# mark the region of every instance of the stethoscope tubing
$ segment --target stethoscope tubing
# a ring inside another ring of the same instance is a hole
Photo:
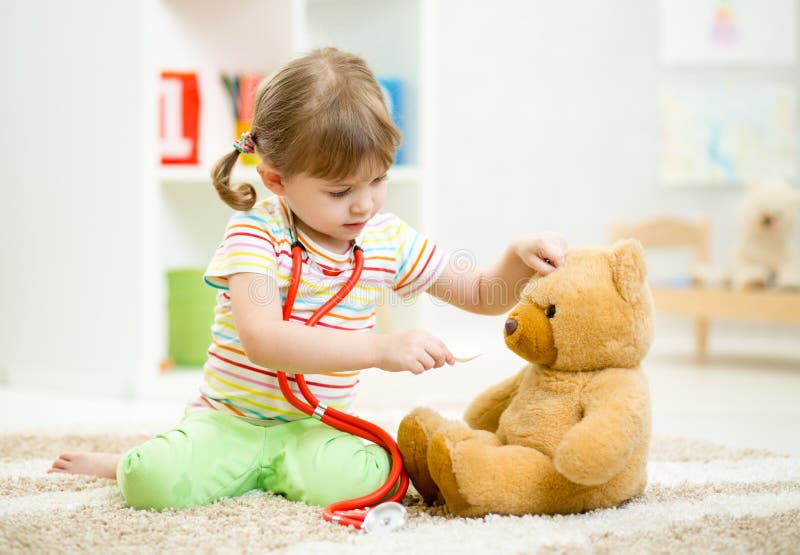
[[[302,374],[296,374],[294,378],[306,401],[299,399],[290,389],[286,373],[279,371],[277,375],[280,388],[285,398],[296,408],[305,414],[317,418],[324,423],[337,429],[363,438],[380,446],[390,453],[392,464],[388,478],[382,486],[373,492],[361,497],[332,503],[323,510],[323,518],[328,521],[360,528],[368,511],[382,501],[401,501],[405,495],[409,484],[409,478],[403,467],[402,456],[396,443],[386,431],[376,425],[320,403],[310,390]],[[353,249],[355,264],[352,274],[347,281],[329,300],[316,310],[306,325],[313,326],[328,312],[347,296],[360,278],[364,266],[363,251],[356,244]],[[292,278],[283,309],[283,320],[289,320],[300,282],[303,262],[302,258],[303,246],[296,238],[292,245]],[[390,497],[386,497],[396,485],[398,489]]]

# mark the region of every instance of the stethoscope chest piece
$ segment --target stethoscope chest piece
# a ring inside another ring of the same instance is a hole
[[[397,530],[401,528],[405,525],[407,518],[407,513],[405,507],[399,503],[390,501],[382,503],[369,510],[364,518],[361,528],[369,532],[389,532]]]

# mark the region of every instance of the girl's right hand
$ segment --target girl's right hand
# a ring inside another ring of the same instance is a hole
[[[379,336],[378,362],[377,366],[383,370],[395,372],[408,371],[414,374],[420,374],[432,368],[439,368],[446,363],[452,366],[455,362],[455,358],[443,341],[423,330],[418,329]]]

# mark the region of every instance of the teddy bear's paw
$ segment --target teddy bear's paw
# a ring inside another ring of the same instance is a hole
[[[443,433],[436,433],[431,441],[428,452],[428,465],[432,478],[438,486],[442,497],[451,511],[458,515],[468,515],[472,507],[463,494],[459,486],[458,479],[454,471],[452,443]]]
[[[612,470],[609,465],[599,465],[591,457],[585,456],[581,453],[562,444],[556,450],[553,456],[553,465],[556,471],[572,483],[587,486],[596,486],[601,485],[609,481],[617,471],[616,467]]]
[[[768,280],[759,278],[751,278],[747,279],[741,279],[733,281],[733,288],[738,290],[759,289],[765,288],[768,284]]]
[[[439,489],[430,474],[427,463],[427,457],[430,439],[432,435],[443,423],[444,419],[431,409],[423,408],[416,408],[401,421],[398,431],[398,445],[402,454],[405,468],[408,473],[415,488],[427,504],[434,504],[440,497]]]
[[[468,517],[481,516],[492,511],[483,505],[483,500],[470,502],[471,496],[482,497],[482,485],[476,488],[475,479],[485,473],[486,465],[480,463],[475,467],[473,458],[477,453],[482,462],[486,457],[479,456],[487,449],[492,449],[500,446],[500,441],[496,435],[488,431],[471,429],[462,422],[454,421],[441,426],[438,432],[434,434],[430,442],[427,461],[430,475],[439,488],[448,508],[456,515]],[[473,474],[478,467],[478,475]]]
[[[732,284],[735,289],[743,289],[762,288],[768,285],[770,280],[770,269],[760,266],[751,265],[744,266],[735,270],[732,277]]]
[[[780,271],[776,278],[776,287],[789,290],[800,289],[800,270],[793,268],[787,269]]]

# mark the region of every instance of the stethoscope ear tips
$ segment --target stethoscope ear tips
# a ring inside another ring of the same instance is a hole
[[[399,503],[390,501],[382,503],[369,510],[364,518],[361,528],[368,532],[391,532],[403,528],[407,519],[407,513],[405,507]]]

